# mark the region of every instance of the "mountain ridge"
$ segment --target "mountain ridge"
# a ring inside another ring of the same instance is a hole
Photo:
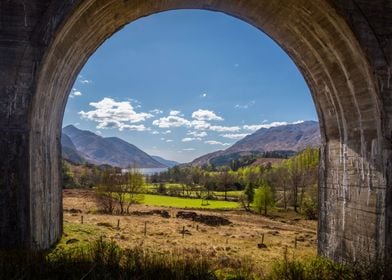
[[[93,133],[93,132],[86,130],[81,130],[72,125],[70,125],[63,128],[63,135],[67,135],[61,141],[68,145],[64,146],[67,154],[72,147],[71,147],[67,138],[69,138],[73,144],[75,149],[79,155],[82,155],[87,162],[99,165],[106,164],[123,168],[131,167],[144,168],[165,168],[169,166],[163,164],[156,160],[136,146],[116,137],[102,137]]]
[[[193,166],[201,166],[210,164],[214,159],[225,156],[238,153],[239,154],[249,155],[251,153],[261,153],[273,151],[290,151],[297,152],[307,147],[316,147],[320,145],[320,136],[319,123],[315,121],[306,121],[294,124],[290,124],[268,128],[262,128],[238,141],[228,148],[226,149],[210,153],[197,158],[189,163]]]

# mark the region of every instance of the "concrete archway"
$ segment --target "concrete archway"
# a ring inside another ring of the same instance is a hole
[[[0,218],[0,247],[48,248],[60,238],[62,230],[62,218],[60,164],[60,138],[62,117],[70,89],[80,69],[94,51],[119,28],[143,16],[172,9],[204,9],[223,12],[248,22],[266,33],[282,47],[298,66],[310,87],[320,121],[323,146],[321,150],[320,189],[319,253],[337,260],[390,256],[391,207],[388,203],[391,199],[391,142],[392,104],[389,63],[391,57],[384,50],[392,50],[391,44],[381,45],[380,32],[388,27],[388,19],[374,28],[371,7],[351,1],[307,0],[143,0],[74,0],[65,4],[60,0],[47,1],[33,0],[28,3],[21,0],[12,3],[2,4],[2,11],[10,12],[11,24],[5,25],[7,18],[0,19],[7,32],[18,32],[13,43],[6,42],[8,33],[4,32],[0,44],[10,55],[0,67],[6,69],[7,76],[0,78],[0,84],[5,94],[0,97],[1,116],[5,117],[0,123],[0,130],[5,132],[0,149],[7,156],[1,165]],[[375,4],[385,15],[392,10],[391,0]]]

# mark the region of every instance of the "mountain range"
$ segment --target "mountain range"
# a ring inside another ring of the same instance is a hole
[[[162,158],[151,156],[135,146],[117,137],[102,137],[86,130],[81,130],[71,125],[70,125],[63,128],[62,143],[62,154],[64,158],[75,163],[80,163],[87,162],[98,165],[106,164],[123,168],[131,167],[144,168],[166,168],[178,164],[177,162],[168,161]]]
[[[200,157],[191,162],[191,165],[196,166],[202,166],[217,162],[230,162],[229,160],[238,158],[241,156],[246,156],[254,154],[259,155],[266,152],[279,151],[283,154],[289,155],[302,150],[307,147],[316,147],[320,146],[320,136],[319,123],[315,121],[305,121],[297,124],[291,124],[268,128],[262,128],[240,140],[225,150],[213,152]]]
[[[62,145],[62,154],[64,158],[75,163],[80,163],[87,162],[99,165],[105,164],[125,168],[129,167],[146,168],[159,168],[172,167],[180,163],[168,160],[158,156],[152,156],[146,153],[137,147],[117,137],[102,137],[86,130],[81,130],[71,125],[63,128],[63,133],[61,141]],[[201,166],[209,164],[220,165],[230,163],[232,159],[237,159],[244,156],[254,155],[259,156],[272,151],[276,154],[290,156],[297,152],[302,150],[307,147],[316,147],[320,145],[320,136],[319,123],[314,121],[306,121],[295,124],[291,124],[268,128],[262,128],[240,140],[225,150],[218,151],[204,155],[196,159],[189,164],[193,166]]]

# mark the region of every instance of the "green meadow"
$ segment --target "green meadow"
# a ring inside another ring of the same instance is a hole
[[[208,200],[208,201],[200,199],[194,198],[184,198],[168,196],[146,194],[142,203],[146,205],[155,206],[171,207],[180,208],[189,208],[212,209],[234,209],[239,207],[239,204],[237,202],[217,200]]]

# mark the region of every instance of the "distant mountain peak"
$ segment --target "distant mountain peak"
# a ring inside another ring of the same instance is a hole
[[[79,129],[73,125],[69,125],[63,128],[63,135],[62,143],[68,143],[67,147],[63,146],[63,151],[67,151],[71,153],[69,142],[72,142],[74,147],[74,152],[82,156],[88,162],[99,165],[105,164],[125,168],[129,166],[134,166],[140,168],[164,168],[168,166],[158,161],[134,145],[116,137],[102,137],[90,131]]]
[[[260,129],[238,141],[234,144],[225,150],[207,154],[196,159],[190,164],[195,165],[203,165],[210,164],[216,157],[227,157],[227,155],[253,152],[264,153],[262,152],[281,151],[290,151],[297,152],[307,147],[316,147],[320,145],[320,134],[319,123],[316,121],[310,120],[297,123],[278,126],[267,128],[260,128]]]

